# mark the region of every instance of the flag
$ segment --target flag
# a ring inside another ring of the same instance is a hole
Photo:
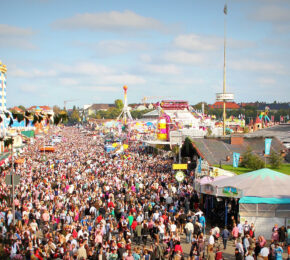
[[[196,172],[201,173],[202,167],[201,169],[202,163],[202,158],[200,157],[198,165],[198,171]]]
[[[227,4],[225,4],[224,9],[224,14],[227,15]]]
[[[271,143],[272,139],[268,138],[266,138],[265,141],[265,155],[269,155],[270,153]]]
[[[238,167],[239,163],[240,153],[238,153],[234,152],[233,155],[233,167]]]

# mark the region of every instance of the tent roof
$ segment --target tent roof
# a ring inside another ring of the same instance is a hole
[[[238,188],[242,190],[244,196],[252,197],[275,198],[290,198],[289,188],[290,186],[290,176],[266,168],[239,175],[229,178],[215,181],[211,184],[214,186],[221,187],[229,187],[227,186]]]

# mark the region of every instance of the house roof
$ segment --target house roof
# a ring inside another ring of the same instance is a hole
[[[226,102],[226,109],[239,109],[240,107],[237,103],[233,102]],[[221,107],[223,106],[223,102],[218,101],[211,105],[208,106],[211,108],[216,108]]]
[[[204,158],[208,161],[209,164],[214,165],[219,164],[220,160],[224,164],[232,164],[232,156],[233,152],[236,152],[242,154],[247,151],[248,147],[251,147],[253,152],[254,153],[262,158],[263,158],[263,151],[265,148],[265,144],[264,137],[244,137],[244,142],[240,145],[233,145],[229,143],[229,138],[225,139],[217,138],[193,138],[194,147],[198,150],[197,152]],[[272,138],[271,149],[279,154],[281,150],[285,149],[285,146],[275,137]],[[226,156],[230,156],[230,161],[225,161]]]
[[[261,120],[258,115],[255,120],[255,122],[256,124],[261,123],[263,122]]]
[[[32,106],[27,109],[29,111],[33,111],[37,109],[38,107],[42,109],[43,110],[47,110],[45,111],[50,110],[52,110],[52,108],[48,106],[44,105],[45,106]]]
[[[25,112],[23,110],[16,106],[14,107],[13,107],[8,110],[13,111],[20,112],[18,113]]]

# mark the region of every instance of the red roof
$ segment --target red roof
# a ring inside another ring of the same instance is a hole
[[[226,109],[239,109],[240,107],[239,105],[234,102],[226,102]],[[212,109],[223,108],[223,102],[216,102],[213,104],[208,106]]]
[[[255,122],[256,124],[261,123],[262,123],[261,118],[260,120],[259,116],[257,116]]]
[[[12,108],[10,108],[11,111],[15,111],[19,113],[24,112],[23,110],[16,106]]]
[[[48,106],[39,106],[42,110],[47,110],[45,111],[49,110],[52,110],[52,108]],[[37,106],[32,106],[27,109],[28,111],[32,111],[36,109]]]

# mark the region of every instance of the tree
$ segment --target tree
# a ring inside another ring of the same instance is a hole
[[[73,124],[75,124],[79,122],[80,121],[80,117],[79,112],[76,108],[75,106],[74,106],[72,111],[70,115],[69,116],[69,122]]]
[[[20,105],[17,107],[24,111],[27,109],[22,105]]]
[[[197,110],[201,111],[202,109],[202,104],[204,104],[204,110],[206,115],[209,109],[209,107],[207,103],[205,102],[200,102],[198,103],[197,104],[193,106],[195,110]]]
[[[269,158],[270,164],[272,168],[280,168],[284,160],[282,156],[283,155],[279,155],[281,154],[275,152],[272,150]]]
[[[251,169],[258,170],[256,169],[260,169],[264,167],[264,163],[262,159],[257,155],[252,153],[252,149],[249,147],[248,147],[246,152],[242,155],[242,161],[241,166]]]
[[[181,149],[181,153],[182,157],[188,157],[192,158],[194,154],[194,150],[195,151],[193,146],[192,141],[190,138],[186,137],[183,145]]]
[[[61,110],[61,108],[59,106],[55,105],[53,107],[53,111],[55,114],[59,114]]]
[[[120,110],[124,107],[123,101],[120,99],[119,99],[115,100],[114,104],[115,102],[115,107]]]

